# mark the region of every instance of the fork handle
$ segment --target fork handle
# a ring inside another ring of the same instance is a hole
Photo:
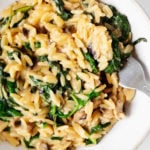
[[[150,97],[150,85],[145,83],[138,89],[140,90],[146,94],[146,95]]]

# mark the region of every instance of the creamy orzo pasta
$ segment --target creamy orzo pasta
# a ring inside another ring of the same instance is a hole
[[[78,147],[90,144],[96,144],[112,127],[117,121],[125,116],[124,109],[125,103],[130,101],[134,95],[133,91],[120,87],[117,73],[122,66],[124,62],[130,55],[133,49],[131,29],[127,17],[119,12],[115,7],[106,4],[100,1],[92,0],[19,0],[2,12],[0,22],[0,136],[0,141],[7,141],[14,146],[23,145],[26,149],[45,150],[72,150]]]

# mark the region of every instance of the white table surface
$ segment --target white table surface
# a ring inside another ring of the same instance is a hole
[[[147,14],[149,17],[150,19],[150,0],[136,0],[141,6]],[[142,143],[137,150],[150,150],[150,132],[149,135],[147,137]]]

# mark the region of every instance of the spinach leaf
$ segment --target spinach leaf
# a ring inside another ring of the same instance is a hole
[[[7,25],[8,28],[14,15],[17,15],[15,14],[19,12],[23,13],[24,13],[24,14],[23,18],[13,25],[13,27],[16,27],[21,21],[21,20],[25,19],[28,15],[27,14],[29,10],[33,8],[33,6],[26,6],[19,8],[15,10],[11,10],[11,12],[10,16],[9,16],[5,18],[0,19],[0,28],[4,26],[5,25]]]
[[[113,36],[112,39],[113,54],[113,58],[110,62],[106,69],[104,70],[106,74],[107,73],[111,73],[115,72],[119,70],[121,65],[121,52],[119,48],[119,40]]]
[[[4,78],[5,76],[4,70],[5,66],[5,63],[2,61],[0,61],[0,79]]]
[[[34,83],[34,87],[35,86],[39,89],[41,97],[47,102],[49,103],[51,101],[50,96],[50,90],[53,90],[54,89],[56,85],[55,84],[45,83],[44,82],[40,80],[35,78],[36,77],[30,76],[29,76],[33,83]]]
[[[24,47],[26,50],[32,50],[29,42],[25,42]]]
[[[29,141],[27,141],[24,137],[24,141],[26,148],[30,148],[33,149],[34,148],[31,144],[32,141],[36,139],[38,139],[40,134],[38,132],[37,134],[31,137]]]
[[[92,127],[91,132],[91,134],[96,133],[102,131],[103,131],[103,129],[102,125],[98,125],[94,127]]]
[[[7,103],[8,101],[9,106],[15,108],[13,107],[19,106],[19,103],[18,105],[12,97],[8,97]],[[20,107],[21,107],[21,106],[20,105]]]
[[[57,67],[59,71],[63,68],[62,67],[59,63],[60,62],[52,61],[49,60],[47,55],[41,55],[43,56],[39,56],[38,59],[39,62],[48,62],[49,66],[52,68],[53,67]]]
[[[8,104],[4,98],[2,99],[0,99],[0,118],[7,117],[13,117],[18,116],[22,116],[22,113],[14,108],[8,106]]]
[[[8,23],[9,19],[9,17],[5,17],[7,18],[1,18],[0,21],[0,28],[1,28]]]
[[[4,91],[5,89],[7,87],[9,93],[15,93],[16,85],[16,83],[15,82],[7,81],[6,79],[6,75],[4,71],[5,64],[4,62],[0,62],[0,119],[6,121],[10,120],[9,119],[9,117],[22,116],[22,113],[14,108],[8,105],[8,102],[6,102],[10,99],[6,100],[4,96]],[[6,85],[6,86],[5,88],[5,83]],[[4,90],[1,89],[3,88]],[[5,92],[7,93],[6,90]]]
[[[58,82],[56,88],[57,89],[61,92],[62,96],[65,92],[69,92],[73,89],[72,88],[70,81],[69,80],[68,81],[66,77],[69,71],[70,70],[63,70],[61,65],[57,65],[57,67],[59,71],[59,73],[57,75]],[[65,81],[65,85],[61,85],[61,77],[63,74]]]
[[[20,20],[13,24],[12,28],[14,28],[18,27],[19,23],[21,23],[22,20],[28,17],[28,15],[26,13]]]
[[[40,134],[38,133],[36,134],[30,138],[30,141],[32,141],[39,138]]]
[[[16,13],[20,12],[23,13],[27,12],[33,8],[33,6],[24,6],[20,8],[19,8],[13,11]]]
[[[89,139],[85,139],[84,142],[86,145],[90,145],[94,143]]]
[[[13,25],[13,27],[17,27],[20,22],[24,19],[25,19],[29,16],[28,11],[32,9],[34,7],[32,6],[25,6],[20,8],[19,8],[15,10],[14,11],[14,15],[18,13],[19,12],[23,13],[23,17],[17,22]]]
[[[48,62],[48,56],[46,55],[41,55],[43,56],[39,56],[38,59],[39,62],[46,62],[44,61]]]
[[[59,141],[63,139],[63,137],[52,136],[51,139],[52,140],[59,140]]]
[[[6,113],[5,115],[5,110],[6,110],[8,106],[5,100],[6,99],[0,99],[0,115],[1,117],[3,113],[5,117]]]
[[[12,82],[7,80],[6,83],[7,89],[8,87],[8,92],[11,93],[16,93],[16,90],[17,86],[16,82]]]
[[[118,39],[124,41],[128,39],[126,38],[128,38],[131,31],[131,27],[129,22],[127,16],[124,15],[119,12],[114,6],[110,6],[111,9],[113,13],[113,15],[110,22],[111,22],[111,26],[112,25],[116,28],[118,28],[121,32],[122,33],[120,38]]]
[[[51,89],[52,89],[50,84],[46,85],[40,87],[40,92],[41,96],[45,101],[49,103],[51,101],[50,97],[50,93]],[[50,85],[50,86],[49,87],[49,85]]]
[[[51,105],[49,114],[52,116],[54,121],[56,120],[57,114],[57,106],[55,105]]]
[[[124,42],[125,41],[127,40],[131,31],[131,27],[129,22],[127,16],[126,16],[122,14],[113,6],[109,5],[109,6],[111,9],[113,13],[113,16],[110,18],[104,17],[101,19],[101,23],[105,26],[105,23],[107,23],[111,25],[111,27],[112,25],[114,29],[118,29],[121,34],[119,37],[119,40]],[[115,34],[113,33],[115,32],[110,30],[110,34]]]
[[[131,28],[128,20],[126,16],[122,14],[121,15],[118,11],[118,15],[117,13],[116,15],[112,17],[112,23],[118,28],[119,28],[122,34],[120,38],[120,40],[121,40],[125,41],[129,36],[130,31],[131,33]]]
[[[145,38],[140,38],[136,40],[133,42],[133,45],[135,45],[143,41],[143,42],[147,42],[147,39]]]
[[[55,105],[51,105],[50,108],[49,116],[51,120],[53,120],[57,126],[65,125],[64,124],[64,123],[62,119],[58,116],[58,107]]]
[[[54,92],[57,88],[60,92],[61,91],[62,94],[64,94],[66,90],[69,91],[72,89],[70,82],[71,81],[68,81],[66,77],[69,71],[69,69],[63,70],[63,69],[62,65],[58,62],[54,61],[51,61],[49,60],[47,55],[42,55],[44,56],[39,56],[38,59],[38,61],[44,62],[48,62],[48,63],[50,67],[50,68],[57,67],[58,72],[57,76],[58,82],[55,87],[54,89],[53,87]],[[65,84],[66,85],[62,86],[60,80],[62,74],[65,78]]]
[[[31,143],[24,138],[24,140],[23,140],[26,147],[27,148],[33,149],[34,147],[29,144]]]
[[[10,108],[10,106],[7,110],[7,114],[11,116],[12,117],[19,116],[23,116],[21,112],[13,108]]]
[[[84,143],[87,145],[96,144],[98,142],[96,140],[91,138],[90,136],[89,138],[84,140]]]
[[[56,86],[55,85],[50,83],[46,83],[40,80],[35,78],[36,77],[30,76],[29,76],[33,83],[40,88],[42,89],[40,90],[44,89],[48,90],[49,88],[52,89]]]
[[[86,60],[90,63],[93,73],[98,73],[97,62],[96,61],[90,53],[83,53],[84,56]]]
[[[61,118],[68,118],[72,116],[73,114],[86,105],[87,102],[75,97],[75,95],[73,94],[69,95],[71,96],[75,103],[75,105],[73,109],[67,114],[62,113],[64,112],[58,111],[58,116]]]
[[[87,98],[88,96],[87,100],[85,100],[78,98],[72,93],[71,92],[70,96],[73,100],[75,104],[74,105],[73,109],[66,114],[63,113],[58,107],[54,105],[55,106],[51,106],[50,111],[50,113],[53,117],[54,118],[56,119],[57,117],[62,118],[68,118],[70,117],[75,113],[82,108],[91,100],[95,98],[100,95],[100,92],[95,92],[94,90],[92,91],[91,92],[87,94]]]
[[[41,48],[41,42],[40,41],[36,41],[35,43],[34,41],[34,47],[37,48]]]
[[[109,63],[109,64],[104,71],[106,72],[104,73],[111,73],[119,71],[119,70],[123,65],[125,61],[131,54],[132,53],[125,53],[121,52],[121,51],[119,47],[119,39],[114,36],[112,36],[112,42],[113,54],[113,58]]]
[[[57,117],[62,118],[68,118],[72,116],[72,115],[80,109],[85,106],[88,101],[89,100],[83,100],[78,98],[73,94],[70,95],[73,100],[74,100],[75,104],[72,110],[70,111],[66,114],[63,113],[58,107],[54,106],[53,105],[53,109],[51,108],[53,110],[50,111],[51,115],[53,115],[55,117],[59,116]]]
[[[129,58],[131,54],[132,53],[121,53],[121,57],[122,61],[121,59],[123,65],[125,59],[126,61],[128,57]]]
[[[82,79],[78,76],[76,76],[76,80],[80,80]]]
[[[72,17],[72,13],[67,10],[64,8],[64,4],[63,0],[53,0],[58,8],[59,11],[58,14],[63,20],[67,20]]]
[[[17,55],[20,59],[21,55],[22,54],[18,51],[15,51],[11,52],[7,52],[7,55],[10,60],[14,60],[15,59],[13,54]]]
[[[6,80],[7,75],[8,77],[7,73],[4,72],[5,64],[5,62],[1,61],[0,62],[0,98],[4,99],[3,98],[5,97],[3,96],[7,94],[6,88],[5,90]]]
[[[49,125],[45,122],[42,123],[42,128],[45,128]]]
[[[89,93],[85,95],[87,95],[89,100],[91,100],[99,96],[100,94],[100,92],[95,92],[97,91],[93,90]]]
[[[36,86],[40,86],[43,82],[41,80],[37,79],[33,76],[29,76],[32,81]]]
[[[11,127],[7,126],[4,130],[4,131],[9,132],[11,131]]]
[[[112,123],[108,122],[104,124],[100,124],[91,128],[91,134],[96,133],[102,131],[103,131],[103,129],[107,127]]]

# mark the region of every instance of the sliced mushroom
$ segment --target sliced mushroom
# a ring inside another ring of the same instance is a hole
[[[75,114],[73,118],[74,122],[78,122],[79,124],[86,125],[86,121],[85,121],[87,117],[87,115],[84,110],[85,109],[82,109],[77,112]]]

